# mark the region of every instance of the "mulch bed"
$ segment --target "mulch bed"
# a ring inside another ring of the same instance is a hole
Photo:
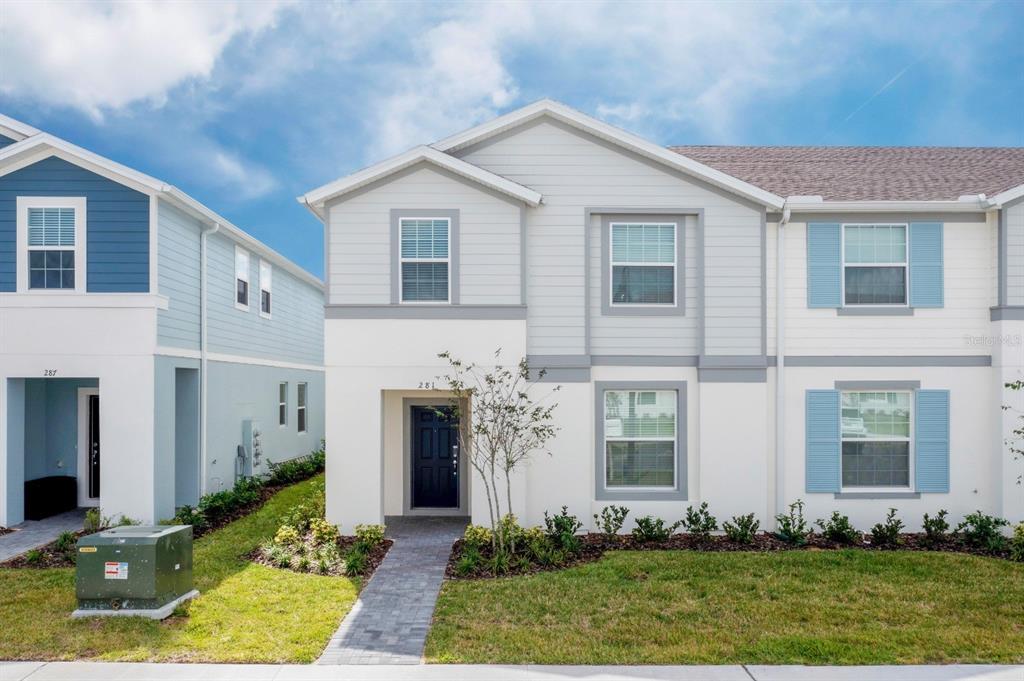
[[[393,543],[392,539],[385,539],[383,542],[373,547],[367,555],[366,567],[357,575],[365,580],[369,579],[375,572],[386,556]],[[302,574],[320,574],[314,570],[304,571],[293,568],[282,567],[269,560],[262,551],[262,547],[258,547],[249,556],[251,561],[277,569],[285,569]],[[338,540],[339,551],[343,555],[356,544],[357,540],[355,536],[341,536]]]
[[[1010,551],[992,552],[970,546],[952,537],[933,544],[928,542],[923,533],[900,534],[901,542],[897,547],[872,546],[867,540],[852,544],[841,544],[827,539],[820,535],[812,534],[804,545],[793,546],[766,532],[756,535],[752,544],[741,544],[719,534],[703,540],[688,534],[674,534],[666,541],[639,542],[630,535],[607,536],[599,533],[580,535],[582,550],[561,564],[544,566],[531,563],[529,567],[514,565],[501,577],[560,570],[570,567],[599,560],[605,552],[617,550],[648,551],[680,550],[714,552],[748,552],[813,551],[845,549],[854,549],[878,551],[932,551],[962,553],[1007,559]],[[446,569],[446,579],[488,579],[496,576],[483,565],[472,573],[461,575],[455,569],[463,550],[463,540],[459,539],[453,546]],[[485,549],[482,553],[485,564],[491,553]]]

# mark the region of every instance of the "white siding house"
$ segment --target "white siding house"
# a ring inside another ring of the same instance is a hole
[[[1024,465],[1012,458],[1003,441],[1014,418],[1000,406],[1015,398],[1002,388],[1024,371],[1024,249],[1024,150],[660,147],[555,102],[543,101],[313,190],[300,199],[325,223],[328,265],[325,346],[329,518],[344,528],[406,514],[457,514],[486,523],[486,506],[464,461],[419,407],[447,402],[437,383],[443,351],[487,367],[499,347],[507,364],[525,355],[533,368],[549,370],[538,390],[560,384],[552,456],[535,458],[512,482],[514,512],[530,525],[563,504],[585,521],[610,502],[675,521],[690,504],[706,501],[719,518],[754,512],[766,527],[792,501],[803,499],[812,520],[839,509],[865,528],[894,506],[910,528],[919,527],[922,513],[947,508],[956,519],[975,509],[1024,520],[1024,496],[1015,485]]]

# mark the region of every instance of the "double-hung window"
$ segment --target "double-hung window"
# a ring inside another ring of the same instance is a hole
[[[610,304],[614,306],[675,306],[677,294],[675,289],[677,261],[677,223],[633,223],[613,222],[610,226],[610,265],[611,269]]]
[[[279,426],[287,426],[288,401],[288,382],[281,382],[279,385],[279,411],[278,409]]]
[[[236,280],[235,303],[236,308],[247,312],[249,308],[250,266],[250,258],[249,253],[236,245],[235,250],[235,268]]]
[[[450,241],[451,223],[448,218],[401,218],[400,223],[400,277],[401,303],[434,303],[450,301]]]
[[[18,197],[16,201],[18,261],[17,290],[43,292],[81,292],[86,290],[85,249],[86,198],[77,197]]]
[[[673,489],[677,483],[676,458],[677,438],[677,407],[678,393],[674,390],[606,390],[603,395],[604,413],[605,487],[609,489],[619,488],[634,489]]]
[[[307,432],[307,383],[302,382],[297,384],[297,432],[302,433]]]
[[[911,417],[912,393],[908,391],[843,391],[841,395],[841,479],[843,488],[909,488],[911,484],[911,452],[912,428]]]
[[[844,304],[850,306],[871,305],[905,306],[908,301],[908,228],[906,224],[844,224],[843,229],[843,278]]]
[[[272,267],[270,263],[261,259],[259,271],[260,281],[260,316],[270,319],[271,313]]]

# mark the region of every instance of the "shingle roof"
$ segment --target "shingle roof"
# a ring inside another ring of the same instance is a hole
[[[826,200],[956,200],[962,195],[984,193],[989,197],[1024,183],[1024,147],[831,147],[671,146],[671,150],[780,196],[821,196]]]

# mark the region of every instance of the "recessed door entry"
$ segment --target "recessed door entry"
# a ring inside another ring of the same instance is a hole
[[[457,419],[450,407],[413,406],[411,415],[412,423],[411,442],[412,470],[412,507],[417,508],[457,508],[459,504],[459,478],[458,426]]]

